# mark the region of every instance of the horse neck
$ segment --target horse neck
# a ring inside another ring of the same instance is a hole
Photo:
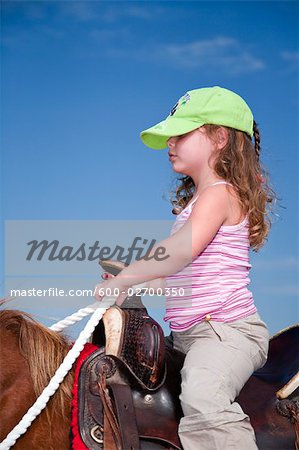
[[[0,329],[0,393],[0,410],[4,412],[1,419],[0,436],[0,442],[7,434],[18,422],[27,410],[27,405],[31,405],[34,401],[36,396],[33,389],[29,367],[23,355],[20,353],[18,341],[18,337],[11,332],[5,329]]]
[[[24,356],[20,351],[19,342],[19,337],[13,332],[4,328],[0,328],[0,365],[1,369],[0,374],[0,409],[3,413],[1,416],[0,441],[2,441],[7,435],[19,422],[23,416],[33,404],[36,398],[28,362]],[[63,408],[57,406],[58,400],[52,397],[46,407],[34,421],[25,434],[19,438],[14,446],[14,450],[34,449],[35,450],[54,450],[64,448],[70,448],[69,436],[70,420],[71,402],[66,403]]]
[[[42,325],[36,322],[27,314],[17,311],[4,310],[0,312],[0,330],[5,339],[7,350],[11,352],[10,358],[2,360],[9,370],[12,370],[17,361],[22,361],[22,366],[26,372],[27,380],[30,376],[30,384],[33,388],[35,398],[39,395],[48,384],[68,352],[69,346],[65,338],[61,335],[48,329]],[[51,404],[54,411],[61,411],[63,416],[63,409],[69,405],[71,401],[71,396],[73,373],[72,370],[66,377],[59,390],[54,396]]]

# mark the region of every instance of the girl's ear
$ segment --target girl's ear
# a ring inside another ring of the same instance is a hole
[[[220,149],[224,148],[228,141],[228,133],[226,129],[222,127],[219,127],[216,132],[217,141],[217,145],[218,149]]]

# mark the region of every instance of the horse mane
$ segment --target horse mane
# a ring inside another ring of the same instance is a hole
[[[0,330],[6,330],[10,332],[17,338],[19,346],[20,353],[27,362],[30,372],[35,395],[38,397],[49,382],[62,362],[69,350],[69,344],[67,339],[64,335],[49,329],[34,320],[30,314],[17,310],[4,310],[0,310]],[[70,371],[61,384],[59,389],[54,395],[51,402],[51,410],[57,413],[59,407],[63,415],[68,404],[70,404],[73,381],[73,371]],[[4,305],[5,301],[1,300],[0,305]],[[49,414],[47,419],[51,420]]]

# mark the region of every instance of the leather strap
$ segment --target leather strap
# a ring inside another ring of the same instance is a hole
[[[109,386],[113,393],[117,413],[118,421],[119,419],[120,432],[122,440],[122,448],[128,450],[140,450],[139,432],[138,431],[136,422],[135,411],[133,404],[133,399],[131,389],[129,385],[123,384],[111,384]]]
[[[106,384],[106,380],[104,375],[100,372],[98,385],[99,389],[99,394],[102,401],[104,415],[104,448],[111,450],[122,450],[120,432],[118,422],[113,410],[113,408],[109,394]]]
[[[104,414],[104,438],[103,442],[104,446],[104,449],[113,450],[122,450],[122,447],[119,447],[116,443],[114,438],[114,434],[110,423],[108,419],[107,415]]]

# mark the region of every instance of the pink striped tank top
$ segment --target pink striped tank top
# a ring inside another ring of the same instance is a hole
[[[170,322],[170,328],[174,331],[183,331],[204,320],[212,320],[222,322],[228,322],[248,316],[256,312],[252,292],[246,287],[250,283],[249,272],[252,266],[249,262],[249,249],[250,251],[248,215],[244,220],[236,225],[221,226],[212,240],[204,250],[188,265],[180,271],[165,278],[166,286],[166,312],[164,320]],[[185,223],[189,216],[196,197],[177,217],[170,234],[174,233]],[[231,184],[224,181],[220,181],[212,184]]]

